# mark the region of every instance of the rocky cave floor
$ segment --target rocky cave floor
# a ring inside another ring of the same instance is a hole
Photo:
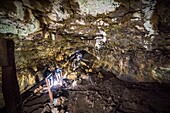
[[[71,84],[64,88],[61,88],[57,91],[53,91],[54,98],[58,100],[55,107],[50,106],[49,101],[48,92],[41,92],[43,93],[38,92],[35,94],[28,92],[22,95],[27,95],[26,97],[23,102],[23,109],[24,113],[80,113],[170,113],[170,84],[152,83],[134,83],[122,81],[117,78],[111,72],[102,71],[103,78],[102,79],[95,76],[91,76],[91,81],[85,80],[81,81],[79,80],[72,82],[70,82]],[[28,94],[33,94],[29,96]]]

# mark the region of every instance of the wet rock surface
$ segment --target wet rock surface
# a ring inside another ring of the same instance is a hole
[[[57,105],[55,107],[51,107],[50,108],[48,95],[45,93],[41,93],[39,96],[33,95],[29,98],[23,103],[23,109],[25,113],[33,113],[42,112],[40,113],[50,112],[54,113],[53,111],[56,110],[56,112],[55,113],[67,113],[65,112],[72,113],[116,113],[169,113],[170,111],[170,106],[169,104],[170,96],[169,84],[147,83],[137,83],[125,82],[116,78],[113,74],[109,72],[101,71],[101,74],[104,76],[103,79],[99,78],[94,75],[90,76],[92,77],[92,82],[86,81],[85,85],[80,83],[73,87],[73,85],[68,86],[57,91],[53,91],[56,96],[55,98],[58,99]],[[76,81],[79,82],[79,80]]]

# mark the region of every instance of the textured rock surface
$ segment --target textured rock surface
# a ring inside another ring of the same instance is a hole
[[[0,7],[0,29],[1,37],[7,37],[13,39],[16,47],[15,52],[18,78],[21,89],[23,91],[35,84],[35,76],[37,75],[40,79],[45,65],[51,65],[51,67],[55,66],[56,64],[63,68],[64,73],[71,73],[70,62],[68,62],[69,57],[78,49],[85,51],[84,57],[85,61],[81,63],[81,67],[85,70],[93,69],[94,72],[101,68],[107,71],[111,71],[120,79],[138,82],[150,82],[154,81],[165,82],[170,82],[170,63],[169,59],[170,49],[170,12],[168,0],[160,1],[162,0],[143,0],[137,1],[133,0],[129,1],[125,0],[94,0],[93,2],[90,0],[49,0],[48,2],[45,0],[35,0],[37,1],[24,0],[16,1],[7,0],[1,1],[2,5]]]
[[[78,3],[80,10],[80,14],[83,15],[90,14],[94,16],[98,15],[96,14],[101,14],[110,12],[114,11],[118,6],[119,8],[119,3],[114,1],[114,0],[113,1],[109,0],[93,0],[95,1],[87,0],[76,0]]]

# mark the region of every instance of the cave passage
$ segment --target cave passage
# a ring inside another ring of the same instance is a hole
[[[0,0],[0,67],[0,113],[74,113],[170,113],[170,35],[170,0]],[[55,85],[51,84],[53,80],[51,76],[47,83],[50,83],[52,93],[54,98],[54,102],[49,97],[48,88],[44,79],[45,66],[49,66],[50,72],[54,74],[55,67],[58,66],[62,71],[62,83]]]
[[[26,91],[23,95],[24,100],[22,104],[25,113],[35,113],[39,112],[43,113],[50,112],[55,113],[53,112],[66,113],[97,113],[95,112],[102,113],[140,113],[169,113],[170,109],[170,103],[169,105],[170,95],[170,84],[166,83],[149,82],[138,83],[120,80],[117,76],[111,72],[104,70],[102,67],[87,74],[85,69],[89,68],[84,65],[90,61],[85,60],[87,56],[93,58],[91,54],[84,50],[78,50],[82,55],[82,57],[76,65],[72,67],[72,63],[75,61],[72,59],[76,52],[69,57],[68,61],[70,61],[70,65],[72,68],[70,73],[66,73],[63,77],[64,82],[63,86],[55,86],[51,88],[54,96],[55,106],[51,105],[47,90],[46,85],[41,80],[41,88],[39,83],[29,90]]]
[[[4,97],[6,105],[6,113],[17,113],[21,112],[26,113],[97,113],[140,113],[169,113],[170,109],[170,103],[169,105],[170,95],[170,84],[166,83],[150,82],[143,82],[138,83],[121,80],[113,73],[105,70],[101,67],[94,69],[89,66],[93,64],[94,56],[88,52],[84,50],[78,50],[81,54],[78,61],[76,63],[75,60],[76,51],[67,58],[71,70],[68,74],[68,72],[62,69],[63,73],[62,79],[65,84],[52,87],[51,89],[54,97],[55,105],[52,105],[49,98],[46,84],[45,84],[44,80],[39,80],[37,78],[37,83],[21,94],[22,100],[21,100],[18,85],[16,81],[14,55],[13,47],[14,43],[10,39],[4,42],[8,46],[3,46],[4,50],[8,50],[6,54],[0,54],[4,55],[2,60],[6,58],[7,62],[2,62],[3,88]],[[1,110],[1,111],[5,113],[5,110]],[[89,56],[92,59],[88,60]],[[53,69],[55,67],[49,66]],[[14,102],[14,104],[11,103]]]

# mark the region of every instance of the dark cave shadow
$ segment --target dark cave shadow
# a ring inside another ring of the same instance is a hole
[[[3,108],[0,108],[0,113],[6,113],[6,111],[5,107],[1,107]]]
[[[33,98],[29,97],[32,98],[27,100],[25,99],[27,101],[23,103],[26,104],[27,104],[27,103],[36,99],[38,99],[42,96],[44,95],[42,94],[38,96],[34,95],[33,94],[34,97]],[[48,101],[48,100],[47,99],[47,101]]]
[[[31,108],[33,106],[41,104],[40,105],[40,106],[45,104],[46,103],[50,102],[48,101],[50,100],[47,100],[43,102],[39,102],[29,105],[23,105],[23,107],[30,107]],[[43,106],[43,107],[44,107],[45,106]]]
[[[139,89],[144,91],[145,90],[151,90],[155,91],[153,90],[161,91],[165,92],[170,93],[170,83],[166,83],[154,82],[132,82],[124,80],[122,80],[116,77],[116,75],[114,73],[106,71],[101,67],[100,69],[99,67],[99,73],[100,71],[103,76],[103,80],[102,78],[101,82],[108,80],[110,80],[117,83],[118,84],[123,85],[130,89]]]
[[[29,113],[32,113],[37,110],[42,108],[43,110],[44,106],[38,106],[40,107],[34,109]],[[49,113],[51,113],[50,111]],[[48,112],[47,111],[47,113],[48,113]]]

